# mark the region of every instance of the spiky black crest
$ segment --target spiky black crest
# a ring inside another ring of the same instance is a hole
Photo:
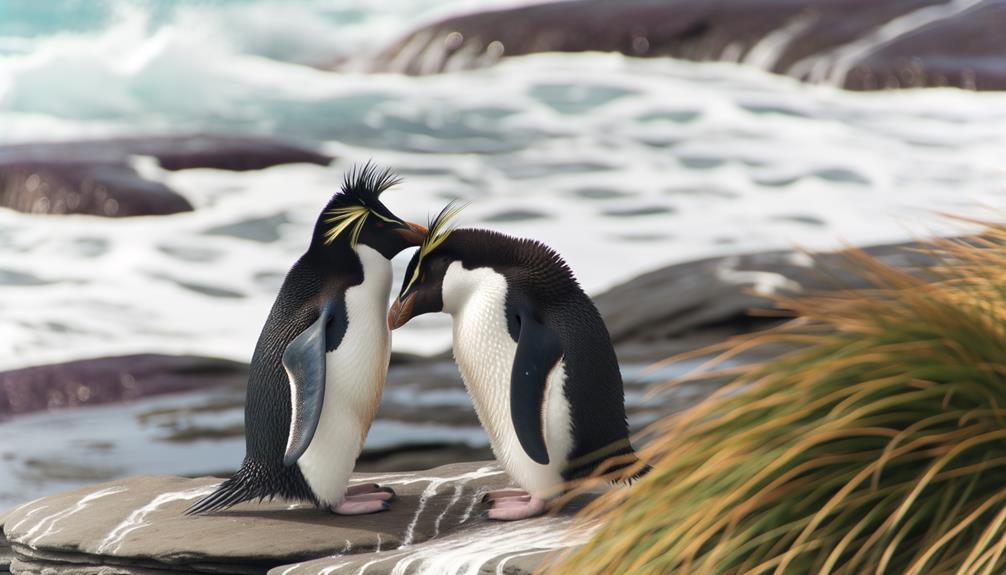
[[[375,213],[386,221],[391,215],[381,203],[379,197],[381,193],[401,182],[400,178],[387,168],[379,169],[368,161],[363,167],[353,166],[345,176],[341,191],[334,196],[323,213],[323,222],[327,227],[321,230],[326,244],[331,244],[339,235],[348,230],[351,236],[351,243],[355,246],[368,216]]]
[[[344,177],[340,196],[346,201],[361,204],[367,206],[379,203],[379,197],[383,192],[403,181],[389,168],[379,168],[369,161],[361,167],[354,165]]]

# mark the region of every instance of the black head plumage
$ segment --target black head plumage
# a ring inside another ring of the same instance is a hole
[[[345,175],[341,189],[329,201],[316,222],[311,246],[316,252],[328,248],[345,251],[361,242],[379,251],[389,259],[403,249],[421,242],[425,231],[424,227],[404,221],[389,210],[380,200],[381,194],[401,182],[400,178],[389,169],[380,169],[368,161],[363,167],[355,166]]]
[[[328,208],[340,206],[359,205],[367,207],[380,205],[380,195],[384,192],[402,182],[401,178],[394,173],[390,168],[380,168],[369,161],[361,167],[354,165],[344,177],[340,192],[334,195],[329,203]]]

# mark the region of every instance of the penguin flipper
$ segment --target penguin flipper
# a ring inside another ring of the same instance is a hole
[[[316,431],[322,412],[326,379],[326,351],[337,347],[341,341],[330,341],[334,338],[340,340],[346,331],[347,318],[344,301],[341,297],[329,302],[321,308],[318,319],[290,342],[283,354],[282,363],[287,373],[291,391],[291,414],[289,435],[283,461],[285,466],[292,466],[308,448]]]
[[[549,460],[544,435],[543,408],[548,376],[563,354],[562,345],[557,335],[541,322],[527,309],[517,310],[519,329],[517,347],[511,372],[510,411],[517,437],[523,449],[534,462],[547,466]]]

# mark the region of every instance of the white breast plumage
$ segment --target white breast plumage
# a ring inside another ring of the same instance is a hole
[[[508,333],[505,306],[507,291],[506,278],[490,268],[467,270],[457,261],[448,268],[443,284],[444,310],[453,316],[454,355],[481,422],[489,434],[494,453],[516,482],[534,496],[544,498],[554,495],[563,481],[561,474],[572,446],[569,405],[564,392],[565,376],[564,362],[560,360],[549,374],[543,409],[545,439],[550,461],[548,465],[537,464],[526,454],[517,438],[510,412],[510,376],[517,344]]]
[[[298,461],[298,465],[315,494],[325,503],[335,504],[342,498],[351,473],[377,409],[385,382],[390,352],[390,335],[385,317],[392,276],[391,263],[376,251],[361,244],[356,250],[363,264],[364,282],[346,290],[347,330],[339,346],[326,354],[326,387],[321,417],[311,444]]]

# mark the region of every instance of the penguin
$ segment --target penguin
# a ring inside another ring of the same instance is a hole
[[[451,204],[430,223],[428,236],[409,263],[401,291],[388,312],[388,326],[394,330],[418,315],[442,311],[452,315],[454,356],[478,416],[487,431],[494,454],[521,490],[502,490],[488,494],[490,519],[519,520],[544,513],[548,500],[560,494],[566,482],[598,473],[615,472],[638,462],[630,441],[624,405],[623,381],[607,328],[590,298],[583,291],[567,264],[555,251],[537,241],[512,237],[484,229],[451,229],[448,223],[460,210]]]
[[[369,163],[359,170],[355,166],[345,177],[341,190],[332,197],[316,221],[309,247],[288,272],[259,337],[250,365],[245,411],[246,455],[238,472],[185,512],[190,515],[224,509],[245,501],[277,498],[309,502],[344,516],[388,510],[394,491],[374,484],[355,485],[347,490],[348,480],[375,415],[382,392],[390,359],[390,332],[385,318],[392,280],[391,259],[403,249],[421,244],[427,229],[397,217],[380,202],[380,195],[401,181],[388,170],[379,170]]]

